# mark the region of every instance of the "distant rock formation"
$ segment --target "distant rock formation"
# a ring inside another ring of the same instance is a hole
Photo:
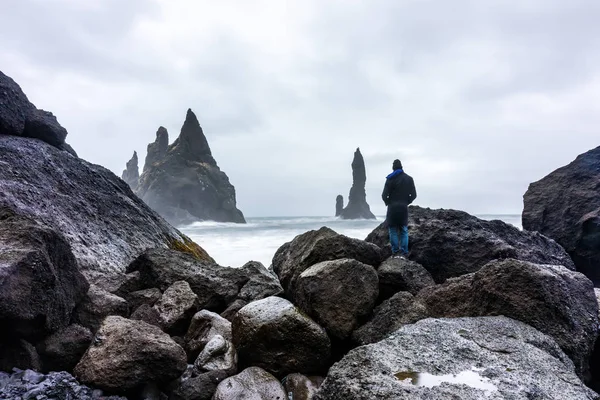
[[[566,249],[571,256],[577,269],[593,281],[597,287],[600,283],[600,146],[579,156],[568,165],[558,169],[540,180],[531,184],[524,196],[524,210],[522,216],[523,229],[539,232],[555,240]]]
[[[344,206],[344,199],[342,195],[338,195],[336,198],[336,211],[335,215],[336,217],[340,216],[343,210]]]
[[[167,129],[161,126],[158,130],[156,134],[156,138],[155,142],[149,144],[147,148],[147,153],[144,166],[143,173],[151,166],[163,159],[167,152],[169,145],[169,139]]]
[[[363,157],[359,149],[357,147],[352,164],[353,180],[353,184],[350,191],[348,206],[342,210],[339,216],[343,219],[376,219],[375,215],[370,211],[370,207],[366,201],[366,193],[365,189],[366,181],[366,171]]]
[[[158,130],[156,141],[149,146],[149,154],[136,193],[149,205],[174,225],[182,225],[201,220],[212,220],[222,222],[246,223],[242,212],[236,208],[235,189],[225,173],[221,171],[212,155],[208,142],[194,113],[189,109],[187,113],[180,135],[165,151],[165,145],[168,141],[168,134],[164,128]]]
[[[126,167],[122,174],[122,178],[134,191],[137,187],[139,179],[138,157],[136,151],[134,151],[132,158],[127,162]]]

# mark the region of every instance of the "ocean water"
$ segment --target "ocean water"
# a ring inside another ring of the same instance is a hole
[[[220,223],[211,221],[199,222],[180,228],[180,230],[202,246],[219,264],[224,266],[239,267],[249,261],[258,261],[269,267],[275,253],[280,246],[302,233],[326,226],[341,234],[351,237],[363,239],[385,219],[379,215],[378,220],[343,220],[332,217],[273,217],[247,218],[247,224]],[[520,228],[520,215],[479,215],[478,217],[486,220],[499,219],[516,226]]]

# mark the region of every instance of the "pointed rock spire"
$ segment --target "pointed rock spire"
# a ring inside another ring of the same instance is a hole
[[[353,181],[349,196],[349,201],[347,207],[342,210],[340,217],[344,219],[376,219],[375,215],[370,211],[370,207],[366,201],[366,192],[365,188],[366,182],[366,171],[364,159],[358,147],[354,154],[354,158],[352,163]]]
[[[122,178],[134,191],[137,188],[139,179],[138,156],[136,151],[134,151],[132,158],[128,161],[126,165],[126,169],[123,171]]]
[[[156,138],[154,142],[149,144],[147,148],[147,153],[146,157],[143,171],[145,172],[149,167],[163,159],[163,158],[167,152],[168,148],[169,139],[167,130],[163,127],[161,125],[156,133]]]
[[[201,162],[216,166],[216,162],[213,157],[207,140],[196,116],[191,109],[188,109],[185,121],[182,127],[178,139],[173,143],[171,151],[177,153],[184,158],[188,160]]]
[[[336,210],[335,215],[336,217],[340,216],[343,210],[344,206],[344,199],[342,195],[338,195],[336,198]]]

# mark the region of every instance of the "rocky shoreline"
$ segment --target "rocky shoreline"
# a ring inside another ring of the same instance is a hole
[[[589,277],[580,272],[578,250],[566,249],[540,232],[522,231],[500,221],[484,221],[461,211],[410,207],[411,260],[391,259],[385,222],[363,240],[346,237],[326,227],[301,234],[278,249],[269,268],[252,260],[239,269],[220,266],[198,245],[175,229],[134,194],[126,183],[107,170],[80,159],[62,148],[66,134],[55,119],[41,118],[14,81],[0,73],[0,139],[0,372],[0,399],[130,399],[205,400],[256,399],[275,400],[404,399],[599,399],[600,346],[596,346],[600,325],[597,291]],[[586,252],[593,240],[588,220],[584,219]]]

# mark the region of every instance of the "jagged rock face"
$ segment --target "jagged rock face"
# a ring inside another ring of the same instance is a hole
[[[512,258],[542,264],[562,265],[574,271],[575,267],[567,252],[554,241],[536,232],[527,232],[498,220],[490,221],[481,220],[462,211],[440,209],[436,210],[413,206],[409,208],[410,259],[417,262],[430,272],[437,284],[449,278],[475,272],[491,260]],[[367,236],[366,240],[385,249],[391,255],[387,224],[384,222]]]
[[[366,192],[365,188],[366,182],[366,170],[363,157],[359,149],[357,149],[352,163],[353,179],[353,184],[350,191],[348,205],[340,212],[340,217],[344,219],[376,219],[375,215],[370,210],[370,208],[366,201]]]
[[[531,184],[524,196],[524,208],[522,216],[523,229],[537,231],[555,240],[566,249],[573,259],[578,271],[582,272],[592,280],[595,285],[600,285],[600,146],[578,156],[572,163],[556,170],[540,180]]]
[[[181,225],[201,220],[212,220],[226,222],[246,223],[242,212],[236,208],[235,190],[226,174],[220,170],[212,155],[209,145],[196,117],[189,109],[179,137],[168,149],[165,155],[150,165],[146,165],[138,186],[137,193],[144,201],[168,220],[175,225]]]
[[[161,161],[166,154],[168,149],[168,145],[169,141],[168,132],[165,127],[160,126],[156,134],[155,142],[149,144],[147,148],[147,153],[144,166],[142,171],[144,172],[152,166]]]
[[[504,317],[478,317],[480,318],[428,319],[402,327],[386,340],[352,350],[339,362],[332,367],[314,399],[320,400],[423,399],[448,399],[477,400],[486,398],[505,399],[598,399],[598,395],[584,385],[575,373],[573,364],[550,337],[523,323]],[[432,376],[446,382],[429,387],[424,384]]]
[[[120,282],[127,266],[139,253],[150,247],[157,247],[185,249],[204,259],[212,260],[204,250],[167,223],[136,196],[124,182],[107,169],[87,162],[40,141],[12,136],[0,135],[0,207],[4,207],[43,223],[63,234],[70,246],[81,270],[88,280],[108,289]]]
[[[139,181],[139,177],[138,160],[137,152],[134,151],[132,158],[127,162],[126,167],[122,174],[122,178],[134,191],[137,186]]]
[[[336,210],[335,215],[336,217],[340,216],[343,210],[344,206],[344,199],[342,195],[338,195],[336,198]]]

